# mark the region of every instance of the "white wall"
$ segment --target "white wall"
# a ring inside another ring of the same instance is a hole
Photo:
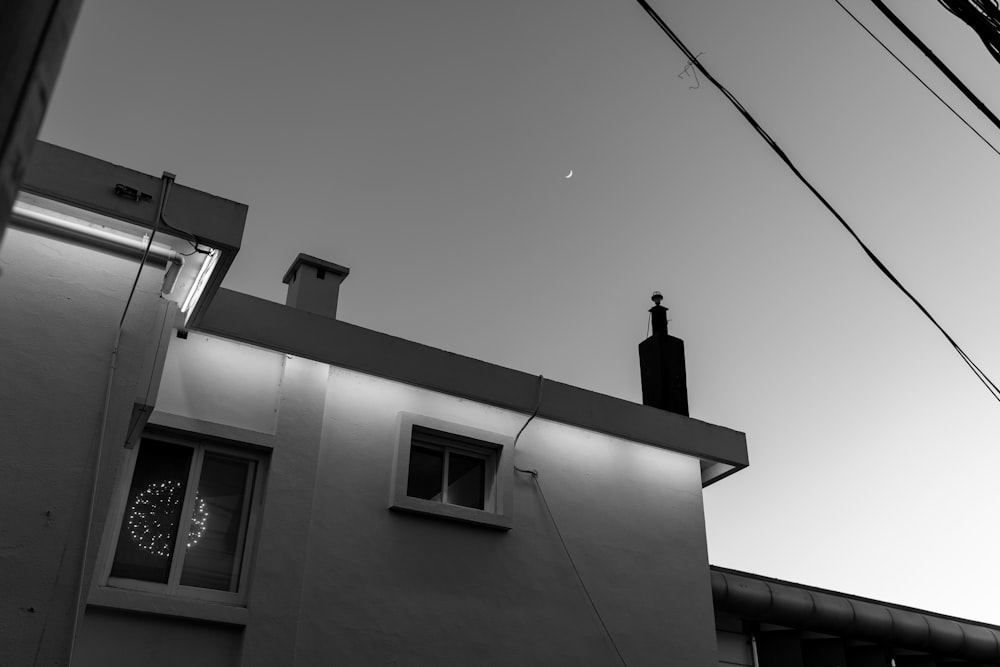
[[[74,603],[82,566],[82,556],[102,412],[115,334],[139,264],[136,260],[11,227],[0,246],[0,509],[0,660],[7,665],[66,664]],[[132,404],[142,378],[148,376],[149,343],[158,339],[159,288],[163,277],[163,267],[145,266],[123,330],[118,359],[92,535],[100,535],[107,498],[120,459]],[[97,542],[88,557],[92,564]]]
[[[156,410],[176,409],[197,429],[210,421],[255,432],[254,443],[271,449],[260,540],[256,546],[249,595],[250,618],[243,635],[242,664],[447,665],[613,665],[618,659],[573,569],[531,477],[515,474],[514,527],[508,532],[389,511],[389,490],[398,412],[407,411],[513,437],[527,415],[192,332],[187,340],[172,339]],[[526,428],[513,459],[518,466],[540,470],[538,481],[590,594],[629,665],[716,665],[715,630],[706,548],[699,461],[687,456],[540,419]]]
[[[386,510],[397,412],[408,411],[513,436],[527,416],[336,368],[331,371],[315,496],[296,664],[313,664],[325,656],[340,664],[532,664],[608,665],[618,659],[583,591],[531,478],[516,474],[513,529],[507,533]],[[715,664],[715,635],[702,508],[699,463],[693,458],[538,419],[525,430],[513,460],[518,467],[539,469],[538,482],[597,607],[629,665],[673,664],[694,666]]]
[[[269,434],[275,433],[285,355],[251,346],[192,332],[187,339],[174,339],[167,352],[156,409],[163,412]]]

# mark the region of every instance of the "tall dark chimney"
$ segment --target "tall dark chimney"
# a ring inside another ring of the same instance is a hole
[[[663,296],[658,292],[654,292],[652,299],[655,305],[650,309],[652,329],[652,334],[638,345],[639,351],[643,404],[687,416],[689,412],[687,395],[684,344],[681,339],[668,335],[667,328],[667,308],[660,305]]]

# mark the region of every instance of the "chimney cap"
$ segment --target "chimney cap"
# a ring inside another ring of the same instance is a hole
[[[330,272],[338,276],[342,280],[347,277],[350,272],[349,268],[300,252],[282,278],[283,284],[289,284],[301,265],[307,265]]]

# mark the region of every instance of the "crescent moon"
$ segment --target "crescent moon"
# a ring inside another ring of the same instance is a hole
[[[568,174],[564,177],[567,179],[571,178],[573,175],[573,170],[570,170]]]

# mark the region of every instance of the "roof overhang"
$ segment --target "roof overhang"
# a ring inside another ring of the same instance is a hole
[[[703,487],[749,465],[745,434],[676,414],[545,379],[543,399],[539,406],[539,376],[525,373],[376,332],[330,318],[221,288],[198,325],[200,331],[507,409],[530,414],[537,408],[539,417],[693,456],[701,461]]]
[[[173,229],[156,222],[162,179],[47,143],[39,141],[34,148],[12,215],[11,224],[136,256],[142,256],[151,231],[156,228],[149,259],[176,266],[176,271],[164,288],[166,298],[177,301],[182,311],[181,327],[196,326],[213,294],[217,291],[240,246],[248,207],[174,182],[170,188],[163,214]]]
[[[759,575],[712,566],[711,571],[712,590],[715,608],[746,620],[777,625],[786,628],[819,633],[969,660],[1000,664],[1000,627],[979,623],[906,607],[770,578]]]

